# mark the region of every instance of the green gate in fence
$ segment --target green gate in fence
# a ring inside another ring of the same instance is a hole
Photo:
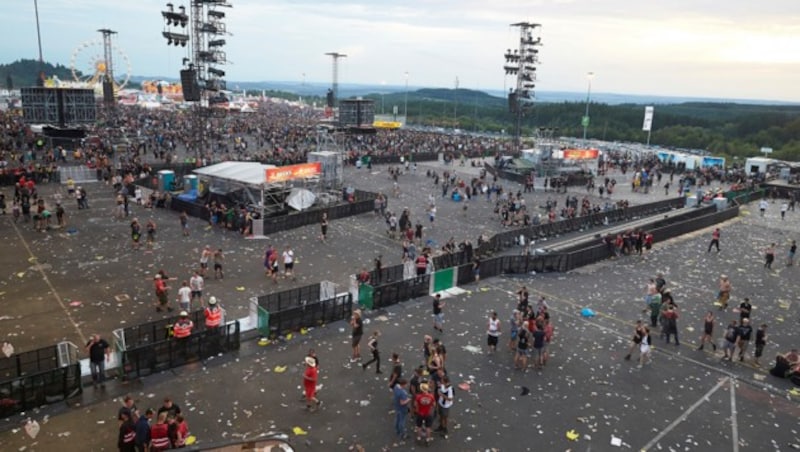
[[[373,286],[366,284],[360,284],[358,294],[358,303],[362,308],[367,309],[373,309],[374,304],[373,299],[373,294],[374,290]]]
[[[268,311],[264,308],[260,306],[257,306],[257,328],[261,336],[266,338],[270,336],[269,319],[270,316]]]
[[[435,293],[452,288],[456,286],[456,271],[459,267],[451,267],[437,271],[432,274],[431,283],[431,288],[430,293]]]

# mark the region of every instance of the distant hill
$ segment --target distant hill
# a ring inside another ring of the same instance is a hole
[[[69,68],[60,64],[53,65],[46,62],[40,64],[38,60],[28,59],[21,59],[9,64],[0,64],[0,85],[7,89],[17,89],[23,87],[37,86],[40,71],[44,71],[46,77],[56,76],[62,80],[71,80],[73,76]]]

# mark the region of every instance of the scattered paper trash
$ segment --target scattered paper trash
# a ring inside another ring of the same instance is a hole
[[[528,387],[524,386],[521,389],[521,396],[525,396],[529,394],[530,394],[530,390]]]
[[[611,437],[610,444],[613,446],[619,447],[622,445],[622,441],[621,438],[615,437],[613,434]]]
[[[464,391],[470,391],[470,383],[468,382],[463,382],[458,385],[459,389],[460,389]]]
[[[294,426],[292,430],[295,435],[298,436],[303,435],[307,435],[307,431],[303,430],[301,427],[297,426]]]
[[[570,430],[566,432],[566,438],[571,441],[577,441],[580,435],[574,430]]]
[[[260,346],[264,346],[269,345],[270,341],[268,338],[263,337],[259,339],[258,344]]]
[[[189,435],[185,440],[185,444],[190,446],[193,445],[196,441],[196,437],[193,435]]]
[[[2,346],[2,351],[6,358],[7,358],[13,355],[15,350],[12,344],[7,342],[4,342]]]
[[[287,370],[287,366],[274,366],[276,367],[272,370],[276,373],[282,373],[286,371]]]
[[[25,272],[19,272],[15,275],[19,278],[23,278],[25,276]]]
[[[237,286],[236,289],[238,291],[245,291],[245,287],[241,286]]]
[[[83,304],[81,303],[83,302],[75,300],[77,301],[71,301],[69,304],[69,306],[74,307],[79,307]]]
[[[597,314],[590,308],[583,308],[581,311],[581,315],[584,317],[591,318],[589,317],[593,317]]]
[[[24,428],[26,433],[34,440],[40,432],[40,426],[36,420],[32,420],[29,418],[26,423]]]

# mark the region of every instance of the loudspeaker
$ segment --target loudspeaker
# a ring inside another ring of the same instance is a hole
[[[347,99],[339,101],[339,122],[341,126],[360,127],[365,126],[372,127],[374,120],[374,102],[371,100],[358,100]]]
[[[114,99],[114,95],[113,82],[109,81],[103,81],[102,85],[103,91],[103,100],[106,105],[113,105],[115,100]]]
[[[334,102],[335,102],[334,98],[334,94],[332,88],[327,91],[326,97],[326,101],[327,107],[334,107]]]
[[[200,101],[201,99],[201,95],[197,79],[197,71],[193,69],[180,70],[180,75],[184,100],[189,102]]]

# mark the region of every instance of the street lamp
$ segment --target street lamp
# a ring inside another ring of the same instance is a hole
[[[404,103],[404,125],[408,124],[407,116],[408,110],[407,111],[408,101],[408,89],[409,73],[407,70],[404,75],[405,77],[405,82]]]
[[[591,83],[594,76],[594,72],[587,72],[587,78],[588,82],[587,95],[585,109],[585,114],[582,119],[583,133],[583,140],[587,140],[587,131],[589,124],[590,120],[589,115],[589,109],[591,90]]]

